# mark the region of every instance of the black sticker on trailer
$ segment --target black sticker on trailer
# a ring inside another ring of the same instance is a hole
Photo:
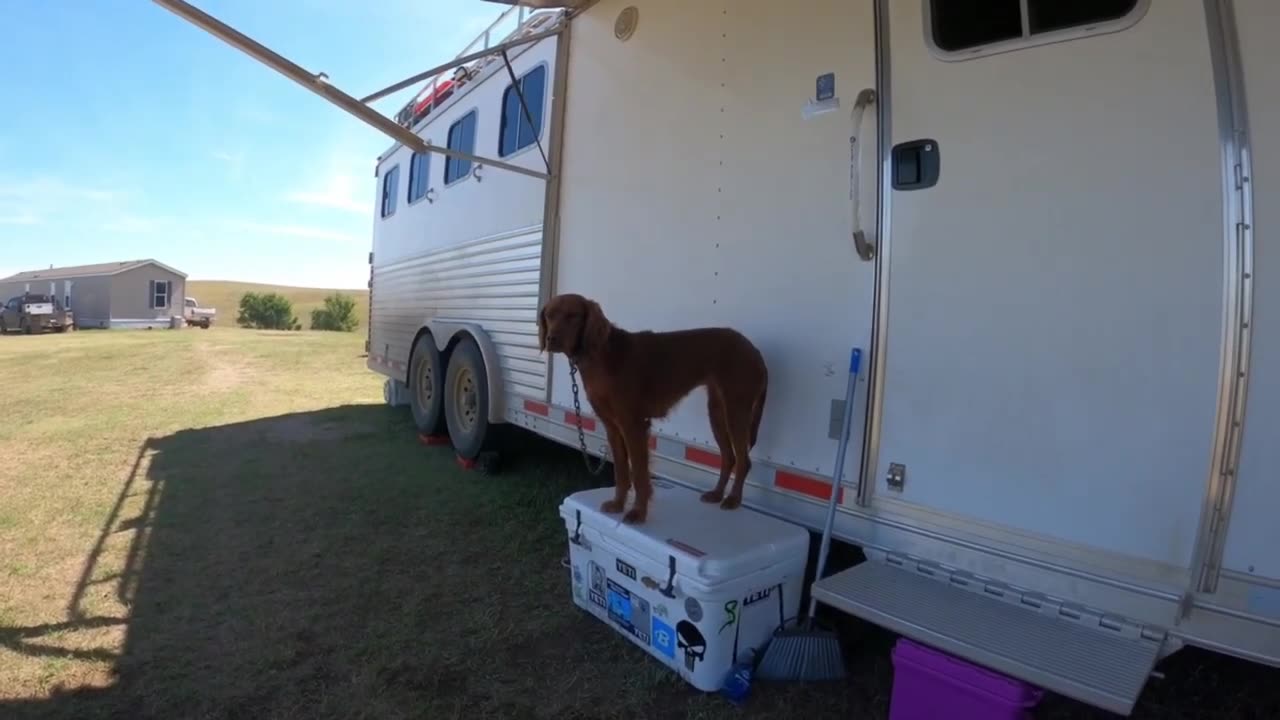
[[[611,580],[606,580],[606,593],[609,618],[621,628],[638,639],[647,645],[650,639],[649,630],[651,620],[649,603],[643,598],[634,596],[625,588]]]

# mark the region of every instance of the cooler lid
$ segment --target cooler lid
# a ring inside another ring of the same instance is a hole
[[[581,491],[568,496],[560,507],[572,533],[579,511],[583,526],[592,528],[619,544],[666,566],[669,557],[675,557],[679,573],[712,584],[739,578],[786,561],[807,561],[809,534],[805,528],[743,507],[732,511],[723,510],[716,504],[702,502],[697,492],[662,481],[654,480],[654,493],[646,522],[638,526],[621,523],[621,514],[607,515],[598,510],[602,502],[613,497],[612,486]]]

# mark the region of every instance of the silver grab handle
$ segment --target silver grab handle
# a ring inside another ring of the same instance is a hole
[[[867,241],[865,233],[861,228],[859,213],[860,196],[859,191],[860,168],[862,144],[859,140],[865,108],[876,101],[875,89],[867,88],[860,91],[856,98],[852,111],[852,125],[853,133],[850,137],[850,188],[852,236],[856,251],[862,260],[869,261],[875,257],[875,246]]]

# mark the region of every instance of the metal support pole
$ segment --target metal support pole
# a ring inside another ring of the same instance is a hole
[[[324,73],[313,74],[224,23],[182,0],[153,0],[158,4],[279,72],[407,147],[421,153],[437,153],[490,166],[541,179],[550,178],[547,173],[434,145],[329,84]]]

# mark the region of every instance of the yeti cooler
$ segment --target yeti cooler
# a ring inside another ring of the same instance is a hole
[[[569,534],[573,602],[610,626],[702,691],[717,691],[736,660],[750,660],[753,651],[762,650],[780,624],[797,616],[808,552],[809,534],[805,528],[743,508],[730,511],[700,500],[699,493],[656,480],[646,523],[636,526],[621,523],[621,514],[607,515],[598,510],[602,502],[613,497],[612,486],[582,491],[567,497],[559,509]]]

